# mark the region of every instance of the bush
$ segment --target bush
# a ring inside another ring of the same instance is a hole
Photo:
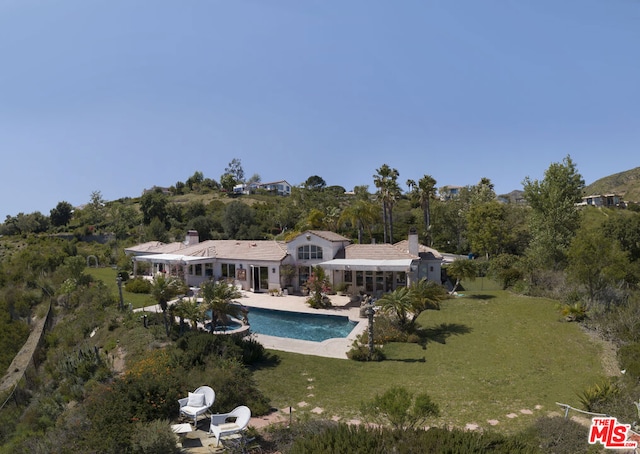
[[[140,277],[136,277],[136,278],[128,280],[125,284],[125,290],[132,293],[138,293],[142,294],[151,293],[152,285],[150,281]]]
[[[588,443],[588,428],[570,419],[566,419],[561,417],[542,417],[536,421],[534,425],[529,431],[544,453],[567,454],[594,453],[601,452],[599,446],[590,446]]]
[[[181,450],[177,447],[175,434],[171,430],[169,421],[165,420],[157,420],[147,423],[140,423],[135,425],[131,437],[131,442],[132,452],[142,454],[178,454]]]
[[[640,379],[640,343],[634,343],[620,347],[617,353],[619,363],[622,369],[626,371],[625,374],[636,379]]]
[[[294,441],[288,446],[281,446],[286,443],[286,437],[272,437],[280,442],[280,451],[292,454],[323,454],[329,452],[333,454],[370,454],[395,452],[406,454],[441,453],[533,454],[541,451],[517,437],[508,437],[489,432],[482,433],[434,428],[427,430],[395,430],[384,428],[374,428],[361,425],[331,424],[321,425],[317,423],[307,424],[300,429],[293,428],[290,436]]]
[[[347,353],[347,358],[357,361],[383,361],[386,357],[383,352],[381,348],[375,347],[372,355],[370,357],[369,346],[358,343],[358,341],[354,341],[351,349]]]

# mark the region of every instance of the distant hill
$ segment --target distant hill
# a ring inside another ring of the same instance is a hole
[[[609,194],[613,193],[621,195],[626,202],[640,202],[640,166],[636,168],[604,177],[586,186],[584,191],[584,195]]]

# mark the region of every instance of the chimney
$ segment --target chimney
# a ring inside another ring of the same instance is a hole
[[[408,240],[408,251],[411,255],[418,256],[419,256],[419,246],[418,235],[417,230],[413,227],[409,229]]]
[[[197,231],[195,230],[189,230],[186,235],[185,244],[188,246],[194,245],[199,243],[199,235]]]

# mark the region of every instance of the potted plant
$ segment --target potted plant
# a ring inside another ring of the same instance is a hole
[[[293,288],[292,281],[296,274],[296,266],[289,264],[284,264],[280,266],[280,275],[284,282],[284,286],[287,290],[287,294],[293,294]]]

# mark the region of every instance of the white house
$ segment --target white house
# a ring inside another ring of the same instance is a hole
[[[271,240],[210,240],[199,243],[197,231],[189,231],[185,241],[166,244],[158,242],[150,242],[124,249],[134,262],[134,275],[137,275],[138,263],[143,262],[150,263],[150,274],[162,273],[182,277],[189,286],[194,287],[209,279],[225,279],[248,291],[259,292],[283,288],[289,285],[297,292],[308,279],[314,266],[319,265],[325,269],[332,284],[347,283],[352,289],[374,294],[389,291],[423,277],[440,282],[440,276],[442,257],[437,251],[418,244],[418,237],[415,231],[410,232],[408,240],[394,244],[352,244],[348,238],[333,232],[309,230],[286,242]],[[295,272],[290,282],[286,282],[285,275],[281,271],[285,265],[292,265]]]

